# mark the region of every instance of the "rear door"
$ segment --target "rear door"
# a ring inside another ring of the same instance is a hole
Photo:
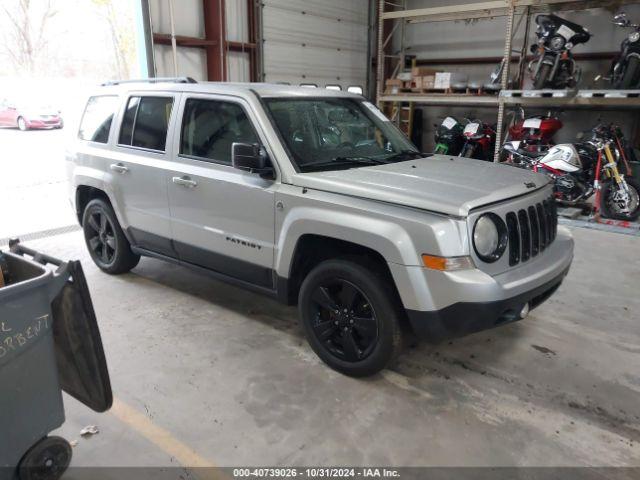
[[[181,259],[239,280],[270,289],[274,287],[273,283],[274,225],[275,214],[274,199],[277,182],[235,169],[231,166],[231,147],[234,142],[267,144],[257,128],[249,105],[237,97],[188,94],[184,93],[179,114],[181,123],[175,134],[175,155],[174,168],[167,179],[175,247]]]
[[[166,92],[153,92],[153,94],[143,93],[131,93],[125,98],[113,155],[106,168],[123,221],[123,225],[135,245],[165,255],[176,256],[171,244],[171,227],[166,182],[166,173],[170,168],[171,135],[167,134],[172,130],[176,116],[175,111],[181,94]]]

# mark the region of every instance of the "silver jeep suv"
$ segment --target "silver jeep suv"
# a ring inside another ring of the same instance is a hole
[[[71,195],[93,261],[105,272],[118,275],[135,267],[142,255],[178,263],[298,306],[300,321],[311,347],[330,367],[353,376],[369,375],[385,367],[399,350],[402,334],[411,331],[430,342],[463,335],[521,319],[558,289],[573,259],[573,241],[568,230],[558,226],[552,186],[545,176],[507,166],[447,156],[422,154],[376,107],[358,95],[335,91],[263,84],[196,83],[188,78],[149,82],[125,82],[103,85],[88,100],[76,139],[66,154]]]

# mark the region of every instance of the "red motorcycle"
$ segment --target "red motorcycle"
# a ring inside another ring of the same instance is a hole
[[[518,141],[522,142],[521,149],[534,153],[542,152],[547,150],[556,143],[553,139],[556,133],[563,127],[563,123],[556,117],[550,113],[546,116],[537,116],[525,118],[524,110],[520,109],[520,119],[509,128],[509,141]]]
[[[495,148],[496,136],[496,128],[478,120],[469,121],[465,127],[463,134],[465,143],[459,156],[461,157],[472,158],[480,160],[493,161],[493,153]]]

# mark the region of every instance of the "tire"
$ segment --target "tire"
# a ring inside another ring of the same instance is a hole
[[[461,153],[460,154],[461,157],[468,158],[473,158],[474,150],[475,150],[473,145],[471,144],[467,144],[463,149]]]
[[[608,218],[625,221],[632,221],[637,219],[640,215],[640,183],[635,178],[625,178],[630,191],[630,195],[632,195],[632,211],[628,214],[620,213],[616,211],[614,206],[610,205],[609,198],[615,191],[616,183],[612,180],[607,180],[603,182],[600,198],[600,210],[603,217]]]
[[[23,117],[18,117],[17,121],[17,125],[20,131],[26,131],[29,129]]]
[[[112,207],[104,199],[98,198],[90,201],[84,210],[82,223],[86,245],[95,264],[104,272],[115,275],[128,272],[139,263],[140,256],[132,252],[131,247],[118,222]]]
[[[628,57],[624,75],[621,82],[620,89],[633,89],[637,87],[640,80],[640,60],[638,57],[632,56]]]
[[[72,449],[69,443],[61,437],[52,436],[43,438],[33,446],[22,458],[18,466],[18,476],[20,480],[59,480],[70,464],[72,456]]]
[[[547,84],[551,72],[552,66],[544,63],[541,67],[534,81],[534,90],[540,90],[545,88]]]
[[[303,281],[299,294],[299,318],[309,344],[318,356],[330,367],[348,376],[359,377],[372,375],[384,369],[398,354],[402,343],[400,323],[401,313],[399,302],[390,291],[394,290],[384,275],[351,260],[336,259],[322,262],[311,271]]]

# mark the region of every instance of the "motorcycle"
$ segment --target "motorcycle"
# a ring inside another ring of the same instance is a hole
[[[464,143],[459,157],[473,158],[479,160],[492,161],[496,140],[496,128],[478,120],[468,122],[463,131]]]
[[[435,125],[436,129],[435,138],[436,144],[434,153],[438,154],[459,156],[464,144],[464,135],[463,137],[464,126],[453,117],[446,117],[440,125]]]
[[[551,89],[575,88],[579,82],[581,72],[574,59],[571,51],[576,45],[587,43],[592,35],[586,28],[552,14],[548,15],[540,15],[536,17],[538,44],[532,45],[531,50],[536,56],[529,65],[535,89],[553,88]]]
[[[572,206],[577,206],[595,195],[594,205],[603,217],[627,221],[636,220],[640,215],[640,183],[632,177],[628,178],[622,174],[618,166],[620,160],[614,129],[610,126],[600,126],[595,128],[590,141],[580,144],[566,144],[554,146],[544,155],[536,155],[519,149],[519,142],[510,142],[504,145],[504,150],[514,157],[521,158],[521,165],[538,172],[545,173],[554,179],[554,190],[557,201]]]
[[[614,61],[608,79],[616,89],[636,89],[640,88],[640,24],[632,23],[627,17],[625,12],[615,15],[613,23],[619,27],[634,29],[623,42],[621,46],[621,54]]]
[[[549,146],[554,145],[553,137],[563,126],[562,121],[549,113],[545,116],[537,116],[526,118],[523,109],[520,109],[519,119],[509,128],[509,140],[522,142],[521,147],[526,148],[532,152],[540,152],[548,150]]]

